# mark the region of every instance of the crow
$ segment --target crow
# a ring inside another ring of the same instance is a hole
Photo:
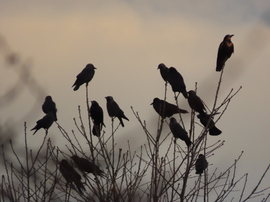
[[[86,83],[86,86],[88,86],[88,84],[92,79],[95,73],[95,69],[96,69],[93,64],[89,63],[91,64],[87,64],[85,68],[77,75],[77,78],[75,82],[72,87],[74,87],[73,91],[74,90],[75,91],[79,89],[79,87],[85,83]]]
[[[108,113],[111,118],[116,117],[118,118],[122,126],[123,128],[124,126],[124,122],[123,124],[122,118],[123,118],[129,121],[129,119],[125,116],[123,111],[122,111],[118,105],[114,100],[112,96],[108,96],[106,97],[105,97],[107,101],[107,109]]]
[[[170,67],[168,73],[168,81],[170,84],[172,88],[173,93],[174,92],[177,92],[182,93],[185,98],[187,99],[188,97],[187,93],[186,88],[183,77],[182,76],[174,67]]]
[[[199,99],[201,98],[197,96],[195,91],[191,90],[188,93],[189,97],[188,95],[188,102],[190,107],[195,111],[201,114],[205,114],[205,112],[206,110],[204,105],[201,99]]]
[[[222,131],[218,129],[215,125],[214,121],[213,120],[210,116],[211,115],[205,114],[200,114],[196,116],[200,119],[201,124],[205,127],[208,125],[209,130],[209,134],[215,136],[219,135],[223,132]]]
[[[217,72],[221,71],[224,67],[225,66],[225,62],[229,59],[234,51],[234,45],[231,40],[231,38],[235,35],[226,35],[223,40],[220,44],[218,51],[217,58],[216,66],[216,70]]]
[[[171,117],[173,114],[182,113],[187,113],[189,112],[183,109],[178,108],[177,106],[167,102],[158,98],[154,98],[153,102],[151,104],[155,110],[163,119],[167,117]]]
[[[181,140],[185,141],[186,145],[189,147],[192,143],[190,139],[187,134],[189,134],[180,126],[179,122],[178,124],[176,120],[173,116],[171,119],[170,117],[170,121],[169,126],[172,133],[175,138],[175,142],[176,142],[176,138],[180,138]]]
[[[39,129],[44,128],[46,131],[47,132],[50,127],[53,123],[55,120],[56,122],[55,113],[51,112],[50,112],[47,114],[41,119],[36,122],[36,126],[35,127],[31,129],[32,130],[30,131],[35,130],[33,134],[34,135]]]
[[[104,118],[103,114],[103,110],[96,101],[91,101],[92,104],[89,110],[90,114],[90,115],[92,119],[95,124],[101,125],[105,127],[106,127],[103,120]]]
[[[74,182],[75,186],[76,184],[77,190],[81,193],[79,194],[83,194],[82,190],[86,190],[85,189],[81,181],[81,177],[75,170],[68,162],[67,160],[63,159],[60,163],[60,167],[59,169],[66,181],[67,182],[66,187],[67,185],[67,184],[71,184],[72,188],[73,186],[72,182],[73,183]]]
[[[49,114],[47,113],[52,112],[55,114],[55,118],[56,120],[54,121],[57,121],[57,115],[56,117],[57,110],[55,102],[53,101],[51,96],[46,96],[45,100],[42,106],[42,109],[45,114]]]
[[[158,66],[158,68],[160,71],[161,76],[165,82],[168,82],[168,74],[169,68],[164,65],[166,64],[160,63]]]
[[[206,160],[205,156],[203,154],[199,154],[199,156],[195,163],[196,174],[202,174],[204,171],[208,166],[208,162]]]

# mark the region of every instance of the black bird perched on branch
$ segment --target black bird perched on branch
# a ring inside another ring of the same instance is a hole
[[[188,102],[190,107],[195,111],[201,114],[205,114],[205,112],[206,110],[204,105],[201,99],[199,99],[201,98],[197,96],[195,91],[191,90],[188,93],[189,97],[188,95]]]
[[[55,121],[57,121],[57,115],[56,117],[57,110],[55,102],[53,101],[51,96],[46,96],[45,100],[42,106],[42,109],[45,114],[49,114],[47,113],[51,112],[55,114]]]
[[[180,138],[181,140],[185,141],[186,145],[189,147],[192,143],[190,139],[187,134],[189,134],[180,126],[179,122],[178,124],[176,120],[173,116],[171,119],[170,117],[170,122],[169,126],[172,133],[175,138],[175,144],[176,142],[176,138]]]
[[[171,117],[173,114],[182,113],[187,113],[189,112],[183,109],[178,108],[177,106],[167,102],[158,98],[154,98],[153,102],[151,104],[155,110],[163,119],[167,117]]]
[[[34,135],[39,129],[44,128],[46,130],[46,134],[48,130],[53,123],[55,120],[56,122],[55,113],[51,112],[50,112],[47,114],[41,119],[36,122],[36,126],[32,129],[31,130],[31,131],[34,130],[36,131],[32,134]]]
[[[74,189],[73,182],[76,186],[78,191],[82,194],[83,194],[83,191],[81,190],[85,190],[85,189],[81,181],[81,177],[80,174],[77,173],[73,167],[69,164],[67,160],[63,159],[60,163],[60,167],[59,169],[66,181],[67,182],[66,187],[67,185],[67,184],[71,184],[71,185]]]
[[[96,69],[93,64],[89,63],[91,64],[87,64],[85,68],[77,75],[77,78],[75,82],[72,87],[74,87],[74,91],[78,90],[80,86],[84,84],[85,82],[87,87],[88,85],[88,84],[92,79],[95,73],[95,69]]]
[[[205,114],[200,114],[196,116],[200,119],[201,124],[205,127],[208,125],[209,130],[209,134],[215,136],[219,135],[223,132],[222,131],[218,129],[215,125],[214,121],[213,120],[210,116],[211,115]]]
[[[168,81],[170,84],[172,88],[173,92],[177,92],[182,93],[185,98],[187,99],[188,97],[187,93],[186,88],[183,77],[182,76],[174,67],[170,67],[168,73]]]
[[[116,117],[118,118],[122,126],[123,128],[124,126],[124,124],[122,118],[123,118],[129,121],[129,119],[125,116],[123,111],[122,111],[118,105],[114,100],[112,96],[109,96],[105,97],[107,101],[107,109],[108,113],[111,118]]]
[[[199,154],[199,156],[195,163],[196,174],[202,174],[204,171],[208,166],[208,162],[206,160],[205,156],[203,154]]]
[[[104,118],[103,114],[103,110],[96,101],[91,101],[92,104],[89,110],[89,112],[94,124],[93,127],[92,131],[95,136],[100,136],[100,131],[102,130],[102,126],[106,127],[103,120]]]
[[[158,68],[160,71],[161,76],[166,83],[168,80],[168,75],[169,69],[165,64],[161,63],[158,65]]]
[[[224,68],[225,64],[225,63],[231,56],[234,51],[234,46],[231,40],[231,38],[235,35],[226,35],[223,40],[220,44],[218,51],[217,57],[216,70],[216,71],[220,71]]]
[[[78,155],[74,155],[71,157],[78,168],[81,172],[91,173],[96,175],[103,176],[104,176],[104,173],[95,163],[91,162],[87,159],[76,156]]]

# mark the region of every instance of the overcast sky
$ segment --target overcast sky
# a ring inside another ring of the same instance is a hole
[[[22,137],[23,121],[27,122],[28,131],[34,126],[36,121],[43,116],[41,106],[46,95],[51,95],[56,103],[58,110],[58,121],[68,132],[75,128],[71,119],[78,117],[77,106],[81,105],[85,110],[85,86],[81,87],[76,93],[71,88],[78,73],[89,63],[93,63],[97,68],[95,76],[89,85],[90,100],[96,100],[104,108],[106,125],[110,126],[110,119],[107,114],[105,96],[112,95],[130,120],[124,128],[120,128],[118,141],[124,146],[127,139],[138,141],[134,145],[134,149],[145,142],[145,136],[131,110],[130,106],[140,113],[142,119],[146,120],[152,132],[156,132],[157,115],[150,104],[154,97],[164,97],[164,83],[157,69],[158,64],[162,62],[169,66],[174,66],[183,76],[188,90],[194,89],[196,81],[198,85],[198,94],[211,109],[220,72],[215,72],[215,65],[218,46],[226,34],[234,34],[233,40],[235,52],[226,64],[219,102],[233,89],[243,88],[231,102],[227,111],[217,125],[223,132],[219,137],[209,137],[210,141],[225,140],[225,144],[210,160],[214,168],[232,164],[241,152],[245,152],[239,166],[239,173],[250,172],[251,179],[256,179],[269,163],[269,132],[270,98],[269,94],[270,12],[270,0],[222,1],[125,1],[118,1],[51,1],[0,1],[0,34],[14,51],[20,55],[23,61],[30,64],[32,74],[44,91],[44,95],[38,98],[27,88],[22,89],[16,100],[0,108],[1,122],[12,121]],[[3,58],[1,58],[0,95],[4,94],[19,78],[13,69],[5,67]],[[50,136],[60,142],[64,137],[56,137],[59,133],[55,123],[50,130]],[[191,111],[186,100],[180,95],[179,100],[180,107]],[[44,136],[44,131],[39,130],[32,141],[40,141],[39,136]],[[169,102],[174,102],[173,94],[169,86],[167,98]],[[189,115],[184,115],[188,125]]]

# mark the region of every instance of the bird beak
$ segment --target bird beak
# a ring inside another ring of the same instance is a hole
[[[230,35],[230,37],[233,37],[235,35]]]
[[[149,105],[153,105],[153,103],[152,103]]]

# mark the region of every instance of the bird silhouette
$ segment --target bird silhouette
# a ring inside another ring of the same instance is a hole
[[[215,125],[214,121],[213,120],[210,116],[211,115],[205,114],[200,114],[196,116],[200,119],[201,124],[205,127],[208,126],[209,130],[209,134],[215,136],[219,135],[223,132],[222,131],[218,129]]]
[[[104,172],[94,163],[85,158],[78,157],[77,155],[74,155],[71,157],[76,165],[80,171],[84,173],[84,172],[89,173],[96,174],[94,175],[104,176]]]
[[[123,118],[129,121],[129,119],[125,116],[123,111],[122,111],[118,105],[114,100],[112,96],[108,96],[106,97],[105,97],[107,101],[107,109],[108,113],[111,118],[116,117],[119,119],[120,123],[122,126],[123,128],[124,126],[124,124],[122,118]]]
[[[61,173],[65,179],[67,183],[66,182],[66,187],[69,183],[74,189],[73,182],[76,186],[80,194],[83,194],[83,190],[85,190],[85,189],[81,181],[81,177],[80,174],[77,173],[73,167],[69,164],[67,160],[63,159],[60,163],[60,167],[59,169]]]
[[[182,93],[185,98],[187,99],[188,97],[187,93],[186,88],[183,77],[182,76],[174,67],[170,67],[168,73],[168,81],[170,84],[172,88],[173,93],[174,92],[177,92]]]
[[[191,90],[188,93],[189,97],[188,95],[188,102],[190,107],[195,111],[201,114],[205,114],[205,112],[206,110],[204,105],[201,99],[199,99],[201,98],[197,96],[195,91]]]
[[[160,71],[161,76],[166,83],[168,80],[168,73],[169,69],[168,66],[167,68],[165,64],[161,63],[158,65],[158,68]]]
[[[42,109],[45,114],[49,114],[47,113],[51,112],[55,114],[55,121],[57,121],[57,115],[56,117],[57,110],[55,102],[53,101],[51,96],[46,96],[45,100],[42,106]]]
[[[208,166],[208,162],[206,160],[205,156],[203,154],[199,154],[198,158],[195,163],[196,174],[202,174],[204,171]]]
[[[103,110],[100,106],[96,101],[91,101],[92,104],[89,110],[90,114],[91,117],[94,123],[99,125],[99,124],[105,127],[106,127],[104,123],[104,122],[103,118],[104,120]]]
[[[93,64],[89,63],[91,64],[87,64],[85,68],[77,75],[77,78],[75,82],[72,87],[74,87],[73,91],[74,90],[75,91],[79,89],[79,87],[85,83],[86,83],[86,86],[88,86],[88,84],[92,79],[95,73],[95,69],[96,69]]]
[[[186,145],[189,147],[192,143],[190,139],[187,134],[188,134],[181,126],[179,123],[178,124],[176,120],[173,116],[172,118],[171,116],[169,126],[172,133],[175,138],[175,143],[177,138],[178,138],[184,141],[185,141]]]
[[[225,63],[231,56],[234,51],[234,45],[231,40],[231,38],[235,35],[226,35],[223,40],[220,44],[218,51],[217,58],[216,67],[216,71],[220,71],[224,68],[225,64]]]
[[[35,127],[31,129],[32,130],[30,131],[35,130],[33,134],[34,135],[39,129],[44,128],[46,131],[47,132],[50,127],[53,123],[55,120],[56,122],[55,113],[51,112],[50,112],[47,114],[41,119],[36,122],[36,126]]]
[[[183,109],[178,108],[177,106],[167,102],[158,98],[154,98],[153,102],[151,104],[157,113],[163,118],[170,117],[174,114],[181,113],[187,113],[189,112]]]

